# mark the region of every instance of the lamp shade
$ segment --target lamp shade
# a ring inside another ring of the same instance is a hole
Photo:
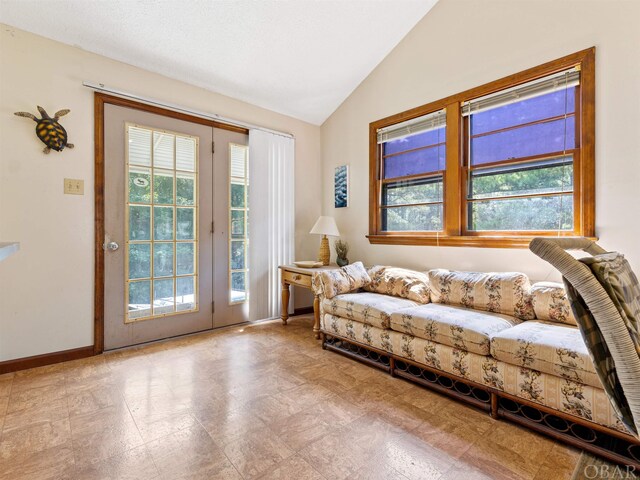
[[[320,216],[309,233],[313,234],[317,234],[333,236],[340,236],[337,226],[333,217],[325,216]]]

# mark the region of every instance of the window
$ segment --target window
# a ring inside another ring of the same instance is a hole
[[[130,322],[197,310],[197,266],[198,250],[197,227],[197,163],[198,141],[195,137],[128,124],[126,128],[127,141],[125,230],[127,241],[125,260],[127,309],[125,322]]]
[[[466,230],[471,231],[526,231],[535,232],[562,231],[573,232],[573,168],[578,147],[575,118],[576,97],[579,87],[579,72],[576,67],[497,94],[479,98],[465,103],[462,112],[465,124],[466,159],[463,170],[466,178]]]
[[[382,195],[380,207],[381,211],[382,231],[437,231],[442,229],[443,205],[443,177],[445,165],[445,137],[446,131],[444,110],[442,110],[407,123],[401,123],[378,131],[378,142],[381,154]]]
[[[374,243],[442,245],[504,246],[525,247],[534,235],[594,236],[594,49],[590,49],[412,110],[372,123],[370,129],[372,148],[370,162],[370,241]]]
[[[230,304],[242,303],[247,300],[248,292],[247,278],[248,266],[248,149],[247,145],[230,144],[230,180],[229,237],[229,262]]]

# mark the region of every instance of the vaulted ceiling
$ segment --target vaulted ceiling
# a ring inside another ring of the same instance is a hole
[[[430,9],[438,0],[107,0],[0,0],[0,22],[204,88],[316,124],[321,124],[330,115]]]

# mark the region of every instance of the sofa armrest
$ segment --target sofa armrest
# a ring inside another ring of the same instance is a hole
[[[318,301],[318,306],[320,318],[320,322],[322,323],[322,318],[324,314],[323,307],[323,301],[325,297],[324,290],[324,285],[321,277],[320,272],[313,272],[311,280],[311,287],[313,294],[317,297]]]

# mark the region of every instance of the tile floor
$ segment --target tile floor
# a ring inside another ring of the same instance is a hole
[[[491,419],[488,415],[417,386],[320,348],[319,341],[313,340],[310,317],[294,317],[286,328],[278,321],[188,337],[110,353],[97,357],[0,376],[0,479],[252,479],[398,479],[523,479],[544,480],[569,479],[580,453],[517,426]]]

